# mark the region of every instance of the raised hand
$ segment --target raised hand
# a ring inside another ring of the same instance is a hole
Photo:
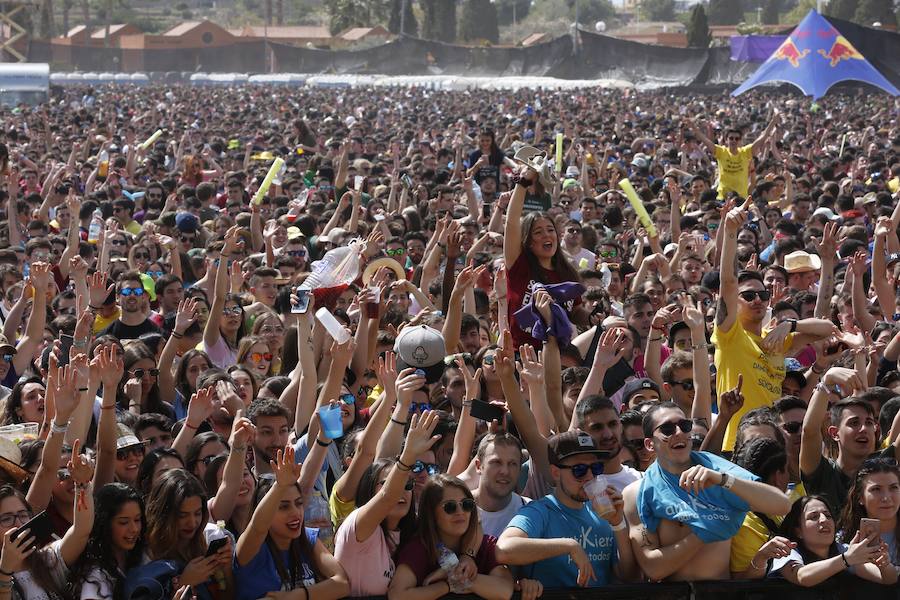
[[[88,277],[89,299],[90,307],[98,309],[103,305],[106,299],[115,287],[115,283],[107,284],[107,273],[98,271]]]
[[[337,341],[334,341],[331,348],[332,358],[333,364],[345,365],[349,365],[356,350],[356,343],[352,336],[347,341],[342,344],[337,343]]]
[[[74,482],[78,485],[85,485],[93,479],[94,467],[93,463],[90,458],[80,453],[81,447],[81,441],[76,439],[72,447],[71,457],[67,464],[67,468]]]
[[[270,460],[270,464],[272,471],[275,476],[276,486],[283,488],[289,487],[297,482],[300,476],[302,465],[295,462],[295,451],[293,447],[289,445],[282,450],[278,450],[274,460]]]
[[[859,376],[858,372],[854,369],[838,367],[831,367],[821,379],[827,386],[839,386],[843,396],[846,397],[852,395],[856,392],[865,390],[867,386],[865,384]]]
[[[543,356],[542,352],[535,352],[534,348],[529,344],[523,344],[520,348],[520,355],[521,361],[516,362],[516,369],[526,384],[531,389],[535,389],[542,388],[545,380],[543,362]]]
[[[685,298],[683,298],[683,308],[682,319],[688,326],[691,331],[703,331],[705,328],[705,316],[700,304],[694,305]]]
[[[743,383],[743,375],[739,373],[736,387],[721,394],[719,401],[720,418],[725,418],[727,423],[743,406],[744,402],[744,398],[741,392]]]
[[[507,294],[507,283],[508,279],[506,267],[504,266],[495,271],[494,282],[494,290],[498,299],[505,298]]]
[[[35,262],[31,264],[29,277],[36,294],[41,293],[45,295],[50,283],[50,263]]]
[[[821,239],[813,238],[816,250],[822,260],[834,262],[837,258],[837,249],[844,240],[845,236],[838,237],[838,227],[835,222],[830,221],[824,226],[823,234]],[[876,235],[878,235],[878,230],[876,226]],[[886,218],[889,223],[890,218]]]
[[[396,354],[392,351],[388,351],[383,358],[379,356],[376,372],[376,376],[379,384],[386,394],[393,396],[396,394],[396,386],[398,375],[396,364]]]
[[[98,356],[99,360],[100,375],[100,379],[104,387],[116,388],[121,380],[124,372],[124,364],[122,358],[117,352],[118,348],[112,344],[101,350]]]
[[[746,219],[748,209],[751,201],[751,197],[747,197],[742,204],[731,209],[726,214],[724,220],[724,225],[728,233],[736,233],[743,225]]]
[[[552,296],[545,289],[541,288],[534,292],[534,304],[543,321],[548,327],[552,322],[552,317],[551,306],[554,302]]]
[[[198,319],[197,310],[198,301],[194,298],[184,298],[179,304],[176,313],[174,328],[175,332],[182,334]]]
[[[417,457],[432,448],[435,443],[442,438],[438,435],[432,435],[438,423],[439,417],[437,411],[425,411],[421,414],[415,413],[410,417],[410,423],[401,457],[403,463],[409,465]]]
[[[61,424],[67,423],[78,404],[77,385],[77,369],[72,365],[66,365],[58,368],[56,377],[54,379],[53,397],[56,414],[56,421]]]
[[[596,349],[593,362],[599,367],[608,370],[620,361],[624,354],[625,347],[628,339],[623,329],[617,327],[609,329],[602,334]]]
[[[216,400],[213,386],[208,386],[197,390],[191,397],[188,406],[185,426],[196,430],[199,426],[211,416],[215,408]]]
[[[256,436],[256,427],[250,420],[243,416],[243,410],[239,409],[236,413],[233,421],[231,433],[229,437],[229,445],[232,449],[239,448],[246,448],[248,444],[253,443]]]
[[[465,364],[465,360],[461,357],[457,357],[454,362],[462,374],[465,382],[465,387],[467,394],[473,393],[477,394],[482,376],[482,369],[480,368],[474,371],[474,374],[469,366]]]
[[[399,373],[399,377],[396,381],[396,390],[398,401],[401,405],[407,406],[411,403],[414,392],[422,387],[425,383],[425,376],[421,374],[417,374],[416,369],[408,368]]]

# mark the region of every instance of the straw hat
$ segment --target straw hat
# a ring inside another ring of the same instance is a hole
[[[821,260],[819,256],[814,254],[810,254],[802,250],[790,253],[784,257],[784,268],[789,273],[800,273],[812,271],[818,271],[821,267]]]

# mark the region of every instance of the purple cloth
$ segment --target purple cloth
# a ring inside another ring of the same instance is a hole
[[[572,337],[573,327],[562,304],[568,301],[576,299],[584,293],[586,289],[582,284],[575,282],[562,282],[564,283],[546,285],[542,284],[535,284],[531,292],[531,301],[514,313],[516,323],[524,330],[531,328],[531,334],[536,340],[547,341],[549,334],[557,339],[559,347],[567,346]],[[539,289],[544,289],[550,294],[554,301],[551,305],[551,322],[548,326],[543,320],[534,303],[535,294]]]
[[[739,36],[730,37],[731,57],[731,61],[744,62],[752,62],[761,63],[766,61],[779,47],[783,43],[787,36],[781,35],[755,35]]]

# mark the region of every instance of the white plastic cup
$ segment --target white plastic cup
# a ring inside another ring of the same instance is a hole
[[[339,344],[343,344],[350,340],[350,334],[326,307],[321,307],[316,312],[316,317],[325,328],[334,340]]]
[[[606,491],[606,489],[609,484],[605,476],[600,475],[583,485],[583,488],[587,494],[591,501],[592,506],[597,515],[603,518],[610,516],[615,513],[615,509]]]

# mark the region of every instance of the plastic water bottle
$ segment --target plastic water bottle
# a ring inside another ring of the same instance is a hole
[[[97,244],[104,224],[101,210],[99,208],[94,211],[91,222],[89,226],[88,237],[88,242],[92,244]]]
[[[98,167],[98,177],[102,178],[106,178],[108,174],[109,170],[109,154],[105,149],[99,154]]]
[[[447,575],[447,579],[451,593],[459,594],[466,593],[469,587],[468,582],[461,582],[455,572],[459,562],[457,555],[443,544],[439,544],[438,549],[438,561],[440,566]]]

